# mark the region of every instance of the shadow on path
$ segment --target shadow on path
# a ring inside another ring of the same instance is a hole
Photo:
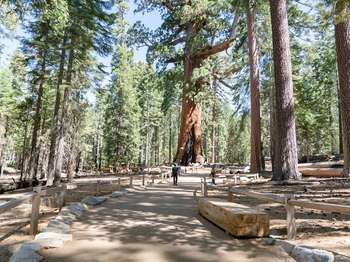
[[[47,250],[42,254],[47,257],[46,261],[85,261],[124,261],[128,262],[145,261],[156,262],[161,261],[240,261],[285,261],[289,258],[277,247],[264,245],[258,240],[238,240],[229,236],[199,215],[193,197],[193,192],[190,188],[174,187],[158,185],[143,191],[136,190],[119,199],[110,199],[102,205],[91,210],[84,215],[80,222],[74,224],[73,231],[74,240],[60,249]]]

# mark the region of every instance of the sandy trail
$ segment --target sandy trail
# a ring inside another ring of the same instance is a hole
[[[234,239],[198,215],[193,196],[193,188],[185,185],[175,187],[168,185],[158,185],[142,190],[136,190],[119,199],[109,199],[102,205],[91,209],[83,216],[81,220],[73,225],[73,242],[67,242],[63,248],[47,250],[41,253],[46,257],[45,261],[98,262],[116,261],[135,262],[141,261],[152,262],[179,261],[183,262],[190,261],[199,261],[204,262],[219,261],[223,262],[230,261],[292,261],[278,246],[264,246],[260,240],[240,240]]]

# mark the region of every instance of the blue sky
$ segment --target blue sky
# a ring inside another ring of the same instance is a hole
[[[20,45],[19,39],[23,34],[23,32],[19,26],[15,32],[10,32],[4,37],[0,38],[0,44],[3,47],[0,54],[0,68],[5,67],[9,62],[10,58],[14,52]],[[144,25],[150,28],[154,28],[158,27],[161,23],[161,18],[159,13],[155,12],[143,14],[139,13],[135,14],[134,12],[135,6],[132,2],[130,5],[130,9],[127,15],[127,19],[130,26],[137,21],[141,21]],[[147,49],[146,47],[135,50],[135,61],[144,61],[146,55]],[[98,59],[109,67],[110,61],[110,56],[105,58]]]

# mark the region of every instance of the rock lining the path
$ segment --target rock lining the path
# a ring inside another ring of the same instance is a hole
[[[116,191],[112,193],[111,196],[112,198],[116,198],[121,197],[127,194],[123,191]]]
[[[107,199],[107,197],[102,197],[104,196],[98,197],[92,196],[88,196],[86,197],[81,201],[85,204],[93,206],[99,205],[106,201]]]
[[[287,241],[281,240],[276,240],[276,244],[277,244],[283,248],[289,255],[297,261],[300,262],[350,262],[350,257],[333,252],[319,249],[307,246],[299,245],[295,245]]]
[[[72,241],[71,228],[73,222],[83,215],[83,214],[87,209],[87,205],[83,203],[77,202],[73,202],[67,206],[63,207],[59,213],[56,217],[49,221],[48,225],[43,229],[43,231],[35,236],[34,240],[23,243],[13,254],[10,259],[10,262],[38,262],[43,260],[44,258],[37,253],[39,251],[44,248],[53,248],[62,247],[66,241]]]
[[[334,262],[334,254],[328,251],[317,249],[312,249],[305,247],[299,246],[295,246],[293,250],[292,249],[291,257],[298,261],[309,262]]]
[[[37,241],[28,241],[30,242],[23,243],[15,253],[11,257],[9,262],[38,262],[43,260],[43,257],[36,253],[42,248],[41,244],[36,242]]]
[[[70,234],[61,233],[55,232],[43,232],[36,235],[34,240],[41,244],[42,247],[45,248],[53,248],[62,247],[64,243],[64,242],[73,240],[72,239],[72,235]]]

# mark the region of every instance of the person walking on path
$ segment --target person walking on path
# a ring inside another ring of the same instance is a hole
[[[180,166],[177,165],[177,163],[173,163],[172,170],[173,184],[176,185],[178,184],[178,175],[180,171]]]
[[[217,171],[215,165],[214,165],[211,170],[210,177],[212,181],[212,184],[216,185],[215,180],[215,176]]]

